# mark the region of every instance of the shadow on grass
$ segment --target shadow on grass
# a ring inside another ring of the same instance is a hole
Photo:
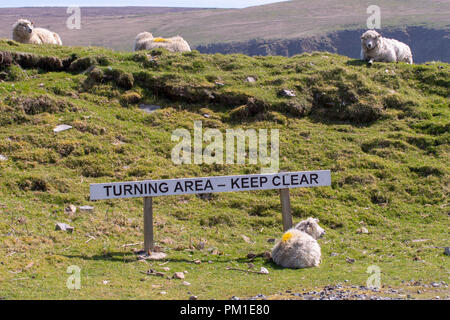
[[[118,262],[129,263],[138,261],[138,255],[133,253],[127,252],[108,252],[110,253],[90,256],[76,255],[65,255],[65,257],[69,258],[86,260],[91,261],[105,261]],[[216,259],[212,259],[209,261],[213,261],[213,264],[227,264],[231,262],[234,262],[239,264],[254,263],[262,264],[265,268],[269,267],[273,270],[280,270],[287,269],[282,267],[275,264],[271,259],[269,260],[261,258],[251,259],[246,257],[232,258],[225,258],[219,255]],[[196,259],[188,259],[172,258],[171,259],[169,255],[166,259],[158,260],[146,260],[149,261],[153,261],[180,263],[190,263],[194,264]],[[249,271],[260,271],[255,269],[249,269]],[[243,267],[241,272],[245,272]]]
[[[80,259],[90,261],[101,261],[122,262],[127,263],[134,262],[138,261],[138,254],[130,252],[108,252],[108,253],[89,256],[81,255],[64,255],[65,257],[73,259]],[[226,258],[226,259],[221,256],[217,256],[216,255],[217,259],[213,260],[213,258],[209,259],[215,263],[231,263],[229,262],[246,263],[255,262],[255,260],[250,259],[246,257],[234,258]],[[146,260],[149,261],[154,261],[175,262],[190,263],[194,264],[195,259],[170,258],[170,253],[167,258],[159,260]],[[268,264],[268,261],[265,261],[264,264]],[[274,263],[273,266],[277,266]]]

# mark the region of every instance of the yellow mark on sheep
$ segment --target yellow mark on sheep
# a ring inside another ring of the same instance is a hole
[[[168,39],[160,38],[154,38],[153,41],[156,42],[169,42],[169,40]]]
[[[291,232],[286,232],[282,237],[282,241],[285,242],[292,238],[292,236],[293,236]]]

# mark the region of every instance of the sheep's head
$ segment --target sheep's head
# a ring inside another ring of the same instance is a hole
[[[23,36],[27,36],[29,37],[33,31],[34,27],[34,23],[31,21],[24,19],[19,19],[14,25],[13,27],[15,32]]]
[[[363,48],[367,50],[371,50],[377,47],[378,47],[379,44],[381,40],[381,36],[377,31],[373,30],[367,30],[361,37],[361,43]]]
[[[318,225],[319,219],[309,217],[307,220],[302,221],[295,226],[295,228],[308,234],[314,238],[315,239],[317,239],[322,238],[325,233],[325,230],[323,229]]]

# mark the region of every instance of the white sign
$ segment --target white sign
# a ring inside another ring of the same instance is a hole
[[[174,179],[164,180],[154,180],[127,182],[90,184],[90,199],[94,200],[123,198],[144,197],[206,193],[227,192],[259,190],[327,186],[331,186],[331,175],[329,170],[321,170],[319,171],[293,172],[287,172],[272,174],[262,174],[231,176]]]

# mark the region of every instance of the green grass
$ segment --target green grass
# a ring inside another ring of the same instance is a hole
[[[226,299],[232,296],[249,297],[260,293],[270,295],[289,289],[297,290],[341,283],[365,285],[369,266],[375,264],[381,268],[383,286],[403,287],[402,280],[449,281],[449,259],[439,247],[448,246],[449,120],[449,65],[444,63],[417,65],[376,63],[371,69],[359,61],[327,53],[304,54],[290,58],[232,55],[172,54],[160,49],[147,54],[121,53],[99,48],[37,47],[0,40],[0,51],[23,52],[65,58],[74,53],[97,66],[89,71],[47,72],[39,68],[3,67],[0,85],[0,153],[9,159],[0,163],[0,297],[7,299],[184,299],[196,294],[200,299]],[[259,128],[280,130],[280,171],[331,169],[332,187],[290,190],[295,223],[310,215],[319,218],[327,233],[321,243],[323,260],[319,268],[300,270],[283,269],[259,257],[253,261],[257,269],[264,265],[271,273],[267,276],[226,270],[227,265],[247,269],[248,252],[260,253],[272,249],[268,239],[281,237],[281,209],[277,191],[266,191],[216,194],[209,202],[192,195],[154,198],[155,240],[168,254],[168,263],[138,261],[131,248],[122,246],[143,241],[142,199],[89,202],[89,184],[100,182],[259,173],[260,165],[174,165],[171,160],[171,132],[179,127],[193,130],[194,120],[203,120],[203,128]],[[187,270],[186,279],[192,286],[184,286],[180,281],[148,276],[140,273],[151,268],[161,271],[163,267],[170,267],[168,275]],[[80,266],[82,290],[67,290],[67,266]],[[69,204],[95,206],[94,213],[78,212],[72,217],[63,212]],[[137,108],[141,102],[164,106],[153,114],[146,114]],[[65,222],[75,227],[73,235],[54,230],[56,222]],[[56,134],[51,130],[58,124],[70,124],[74,129]],[[281,89],[295,90],[296,97],[289,98],[278,95]],[[355,233],[363,225],[370,234]],[[244,81],[249,75],[258,81],[253,84]],[[204,249],[196,249],[201,241],[206,243]],[[252,243],[244,242],[242,235],[249,237]],[[354,264],[347,263],[346,258],[356,259]]]

